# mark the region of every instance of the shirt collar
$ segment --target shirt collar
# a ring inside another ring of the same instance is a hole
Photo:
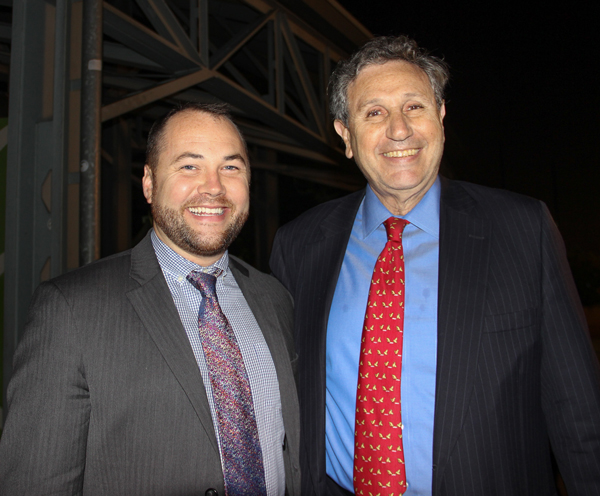
[[[226,251],[221,258],[211,265],[207,267],[201,266],[181,256],[164,243],[156,234],[152,228],[151,235],[151,240],[160,265],[163,271],[167,272],[174,276],[176,280],[185,280],[185,277],[192,271],[200,271],[213,274],[219,268],[222,272],[223,276],[227,275],[229,270],[228,252]]]
[[[418,228],[439,239],[440,198],[441,190],[439,175],[433,184],[416,206],[405,216],[401,217],[405,219]],[[368,184],[363,205],[363,234],[364,238],[368,237],[372,233],[388,218],[393,215],[389,211],[382,203]]]

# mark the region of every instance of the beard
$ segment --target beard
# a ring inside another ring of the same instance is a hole
[[[202,203],[206,206],[209,202],[205,200],[194,199],[178,210],[170,208],[160,203],[151,203],[151,211],[154,222],[174,244],[186,252],[200,257],[210,257],[223,254],[237,237],[245,223],[249,214],[248,210],[237,213],[236,207],[227,199],[219,201],[219,206],[229,207],[232,214],[230,221],[223,231],[209,235],[196,231],[187,224],[184,218],[184,212],[188,206],[195,205]]]

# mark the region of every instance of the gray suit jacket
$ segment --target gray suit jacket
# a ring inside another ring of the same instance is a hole
[[[551,444],[571,496],[600,495],[600,375],[577,294],[565,256],[563,242],[545,206],[541,202],[516,194],[455,181],[442,180],[440,215],[440,236],[437,370],[433,452],[433,496],[545,496],[556,495],[549,448]],[[326,336],[329,311],[354,220],[365,190],[316,207],[277,231],[271,262],[272,270],[294,297],[296,349],[299,355],[298,382],[302,424],[301,458],[303,495],[327,496],[325,452],[325,374]]]
[[[148,236],[132,250],[102,260],[41,285],[35,293],[25,332],[15,355],[13,376],[8,391],[9,405],[8,416],[0,446],[0,492],[3,496],[24,495],[188,496],[203,495],[211,487],[223,496],[224,485],[217,442],[203,382],[189,342]],[[299,495],[300,478],[298,457],[299,435],[298,405],[294,377],[295,356],[292,334],[292,303],[285,289],[271,277],[230,256],[230,267],[264,335],[272,355],[279,381],[286,435],[284,454],[287,494]]]

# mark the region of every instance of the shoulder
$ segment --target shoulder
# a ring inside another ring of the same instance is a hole
[[[127,282],[130,278],[131,258],[131,249],[127,251],[102,259],[54,278],[48,281],[63,292],[76,294],[82,292],[106,291],[112,289],[123,288],[127,286]]]
[[[501,204],[509,207],[522,208],[530,208],[539,205],[540,201],[534,198],[507,190],[485,186],[463,181],[447,180],[447,184],[450,188],[457,187],[464,189],[470,195],[483,205],[496,206]]]
[[[140,287],[140,278],[132,277],[132,250],[128,250],[105,258],[68,272],[40,284],[36,289],[32,298],[32,304],[45,305],[56,305],[59,301],[73,312],[87,312],[91,307],[99,311],[103,308],[122,308],[124,303],[128,301],[127,293]],[[147,271],[147,278],[151,279],[153,271]]]
[[[88,294],[98,293],[107,298],[116,295],[121,295],[125,292],[143,285],[158,275],[162,276],[162,272],[149,235],[146,235],[137,245],[130,249],[104,258],[54,278],[50,282],[63,291],[77,292],[82,291]]]
[[[272,295],[279,295],[287,299],[289,298],[289,293],[277,279],[271,275],[258,270],[246,262],[237,257],[229,254],[230,266],[239,285],[241,285],[240,276],[247,278],[254,288],[261,291],[263,294]]]
[[[271,278],[267,273],[262,272],[255,268],[251,265],[243,260],[233,255],[229,254],[229,263],[230,267],[235,271],[239,271],[243,275],[257,281],[263,281],[269,283]]]
[[[276,238],[287,237],[295,237],[301,234],[303,237],[310,236],[312,232],[317,236],[321,227],[329,228],[327,227],[337,228],[343,224],[347,224],[351,225],[354,220],[356,213],[365,194],[365,188],[340,198],[332,200],[318,205],[306,211],[292,221],[279,228]]]
[[[505,190],[483,186],[461,181],[444,180],[442,184],[442,205],[446,207],[469,211],[494,223],[506,224],[510,227],[516,228],[520,225],[527,226],[539,225],[541,220],[550,218],[547,208],[543,202],[525,195]]]

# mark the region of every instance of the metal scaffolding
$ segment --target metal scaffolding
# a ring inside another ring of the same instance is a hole
[[[234,117],[248,141],[253,169],[253,194],[262,199],[253,206],[262,220],[254,226],[257,259],[249,261],[264,266],[268,248],[278,224],[278,179],[285,175],[347,190],[357,189],[362,179],[345,158],[329,121],[325,86],[333,65],[371,35],[334,0],[78,0],[0,0],[0,6],[12,6],[12,25],[0,24],[0,40],[10,37],[10,80],[5,271],[4,333],[4,387],[11,374],[11,360],[34,288],[41,282],[97,258],[101,252],[117,252],[130,247],[143,227],[132,226],[132,188],[139,187],[147,132],[152,122],[179,101],[226,101],[234,107]]]

